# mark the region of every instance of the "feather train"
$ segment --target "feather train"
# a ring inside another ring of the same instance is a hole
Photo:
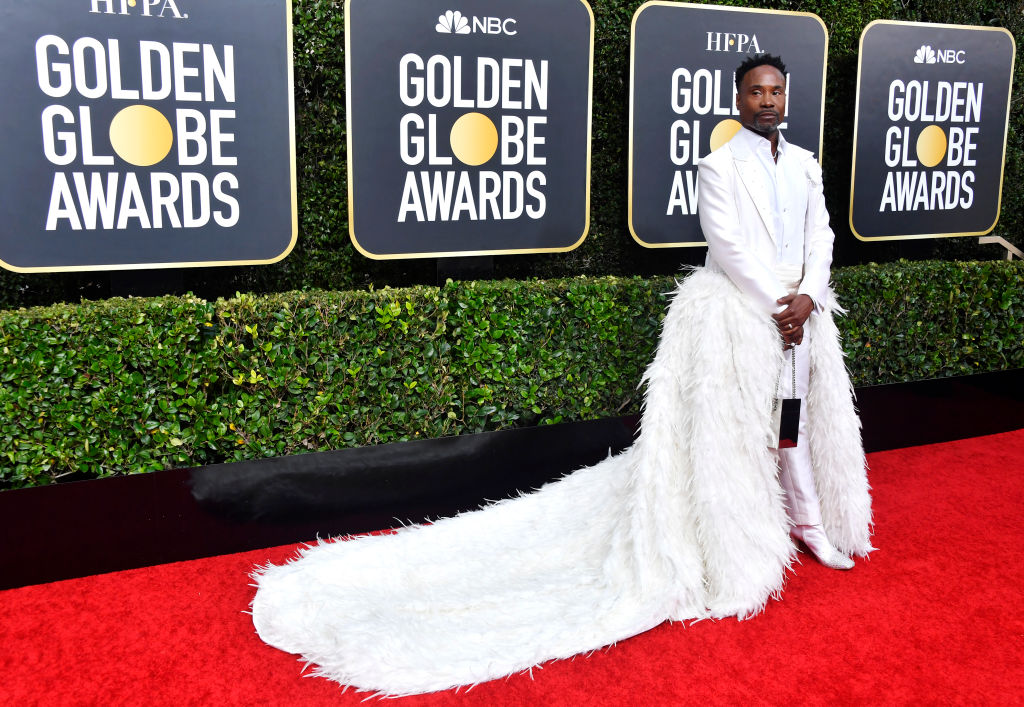
[[[386,695],[421,693],[482,682],[607,645],[669,620],[752,616],[780,593],[794,555],[775,454],[766,447],[770,405],[783,357],[773,319],[754,309],[725,275],[699,268],[678,286],[665,320],[657,352],[643,379],[646,387],[641,432],[631,448],[532,492],[428,525],[405,527],[394,534],[324,542],[305,548],[290,563],[257,569],[252,621],[263,641],[315,664],[314,673],[344,684]],[[857,415],[832,313],[839,310],[831,294],[824,313],[811,317],[811,391],[807,401],[809,433],[825,527],[832,542],[842,551],[865,556],[870,551],[871,505]]]

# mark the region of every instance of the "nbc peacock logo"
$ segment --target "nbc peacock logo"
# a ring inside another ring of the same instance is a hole
[[[916,52],[914,58],[914,62],[920,64],[926,63],[928,64],[932,64],[936,63],[936,54],[933,48],[929,45],[922,45]]]
[[[916,52],[914,58],[914,62],[920,64],[966,64],[966,51],[964,50],[934,48],[930,45],[922,45]]]
[[[435,27],[436,32],[450,34],[469,34],[471,31],[468,18],[459,11],[449,10],[438,17],[438,21]]]

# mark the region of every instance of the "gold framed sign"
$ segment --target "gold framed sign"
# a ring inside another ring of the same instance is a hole
[[[0,95],[7,97],[0,119],[0,164],[0,265],[21,272],[128,269],[272,263],[284,258],[294,246],[297,230],[292,79],[291,2],[284,0],[38,0],[6,6],[0,32]]]
[[[850,200],[850,227],[856,237],[864,241],[984,235],[994,229],[999,217],[1015,47],[1012,35],[1006,29],[877,20],[868,25],[861,35]]]
[[[583,0],[524,0],[515,3],[469,0],[454,5],[438,0],[347,0],[346,7],[349,233],[355,248],[368,258],[387,259],[565,251],[578,247],[589,230],[591,89],[594,15]]]
[[[697,213],[697,163],[702,157],[731,139],[740,127],[735,100],[734,70],[749,54],[769,53],[782,56],[787,66],[787,112],[781,127],[789,140],[820,155],[823,131],[825,72],[828,38],[824,23],[815,14],[669,2],[653,0],[642,5],[633,16],[631,42],[628,215],[630,234],[641,245],[651,248],[705,246]]]

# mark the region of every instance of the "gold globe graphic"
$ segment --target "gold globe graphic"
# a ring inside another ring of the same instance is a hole
[[[742,127],[741,123],[733,119],[727,119],[718,123],[712,131],[710,138],[710,150],[714,151],[731,140]]]
[[[916,148],[918,159],[924,167],[934,167],[941,162],[946,152],[947,144],[947,139],[943,130],[938,125],[929,125],[923,129],[918,138]]]
[[[463,115],[455,121],[450,133],[450,142],[453,153],[462,163],[471,166],[479,166],[491,159],[498,147],[498,132],[493,122],[482,113],[472,112]]]
[[[138,104],[124,108],[115,115],[110,125],[109,134],[111,146],[120,158],[133,165],[143,167],[152,166],[165,158],[171,149],[173,142],[173,134],[170,124],[164,115],[157,110],[149,106]]]

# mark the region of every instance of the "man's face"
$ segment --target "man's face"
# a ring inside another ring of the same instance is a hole
[[[786,98],[785,91],[785,78],[779,70],[770,65],[761,65],[750,70],[743,78],[736,99],[741,125],[767,137],[776,132],[784,114]]]

